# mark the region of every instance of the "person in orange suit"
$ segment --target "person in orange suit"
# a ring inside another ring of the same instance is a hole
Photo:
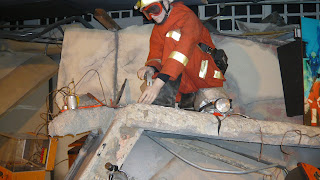
[[[215,48],[208,30],[203,25],[195,13],[181,2],[172,2],[168,0],[158,1],[160,0],[139,0],[134,8],[139,9],[149,20],[153,19],[155,23],[150,39],[150,51],[145,65],[138,70],[137,74],[139,79],[144,79],[145,72],[153,74],[154,82],[152,86],[148,86],[141,95],[138,102],[148,104],[155,104],[174,107],[175,103],[180,101],[182,95],[197,92],[199,88],[222,87],[225,80],[224,75],[216,65],[210,53]],[[201,45],[204,45],[206,50],[202,50]]]
[[[311,113],[311,125],[313,126],[317,126],[317,113],[320,118],[320,98],[319,94],[320,88],[320,81],[316,81],[311,88],[310,91],[307,101],[308,102]]]

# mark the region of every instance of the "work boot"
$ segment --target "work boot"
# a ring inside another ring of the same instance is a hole
[[[181,80],[181,75],[179,75],[177,79],[174,81],[170,81],[170,80],[166,83],[165,84],[161,89],[159,94],[155,100],[154,100],[152,104],[157,105],[168,107],[175,107],[176,98],[176,94],[177,95]]]

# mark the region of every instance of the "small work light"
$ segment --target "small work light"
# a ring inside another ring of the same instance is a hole
[[[214,113],[216,112],[221,114],[222,115],[226,115],[232,110],[231,99],[223,98],[218,98],[207,104],[203,106],[199,109],[199,112],[203,112],[202,111],[210,113]]]
[[[223,98],[219,98],[221,99],[217,99],[214,103],[214,108],[218,110],[220,112],[218,113],[224,114],[230,111],[231,107],[231,103],[229,99]]]

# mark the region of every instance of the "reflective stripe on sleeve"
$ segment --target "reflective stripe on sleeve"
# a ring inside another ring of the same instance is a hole
[[[309,103],[313,103],[313,101],[309,99],[307,100]]]
[[[214,72],[214,76],[212,77],[223,80],[223,76],[221,72],[222,71],[219,71],[215,70]]]
[[[202,60],[199,74],[199,77],[204,79],[207,73],[208,65],[208,60]]]
[[[166,35],[166,37],[168,37],[172,38],[177,41],[179,41],[181,36],[181,34],[180,29],[176,29],[178,30],[173,30],[168,32]]]
[[[312,114],[311,120],[311,124],[316,124],[317,122],[317,109],[316,108],[312,108],[311,110]]]
[[[183,64],[185,66],[186,66],[189,60],[185,55],[177,51],[172,51],[168,58],[170,58],[174,59],[179,62]]]
[[[158,61],[156,62],[161,63],[161,59],[150,59],[144,64],[147,64],[152,61]]]

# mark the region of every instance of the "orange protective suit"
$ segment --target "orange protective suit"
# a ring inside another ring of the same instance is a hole
[[[199,19],[193,12],[181,2],[171,3],[173,7],[168,18],[164,24],[154,26],[150,39],[150,50],[146,65],[155,67],[159,72],[170,76],[170,80],[175,80],[182,72],[181,84],[180,82],[179,92],[187,94],[187,93],[196,92],[199,88],[222,87],[225,79],[222,73],[216,65],[212,57],[207,53],[202,51],[198,45],[201,42],[213,48],[216,48],[213,44],[208,30],[203,25]],[[177,99],[178,100],[179,93],[178,92]]]
[[[310,91],[307,101],[309,104],[311,112],[311,125],[313,126],[317,126],[317,113],[320,118],[320,98],[319,94],[320,88],[320,81],[315,81]]]

